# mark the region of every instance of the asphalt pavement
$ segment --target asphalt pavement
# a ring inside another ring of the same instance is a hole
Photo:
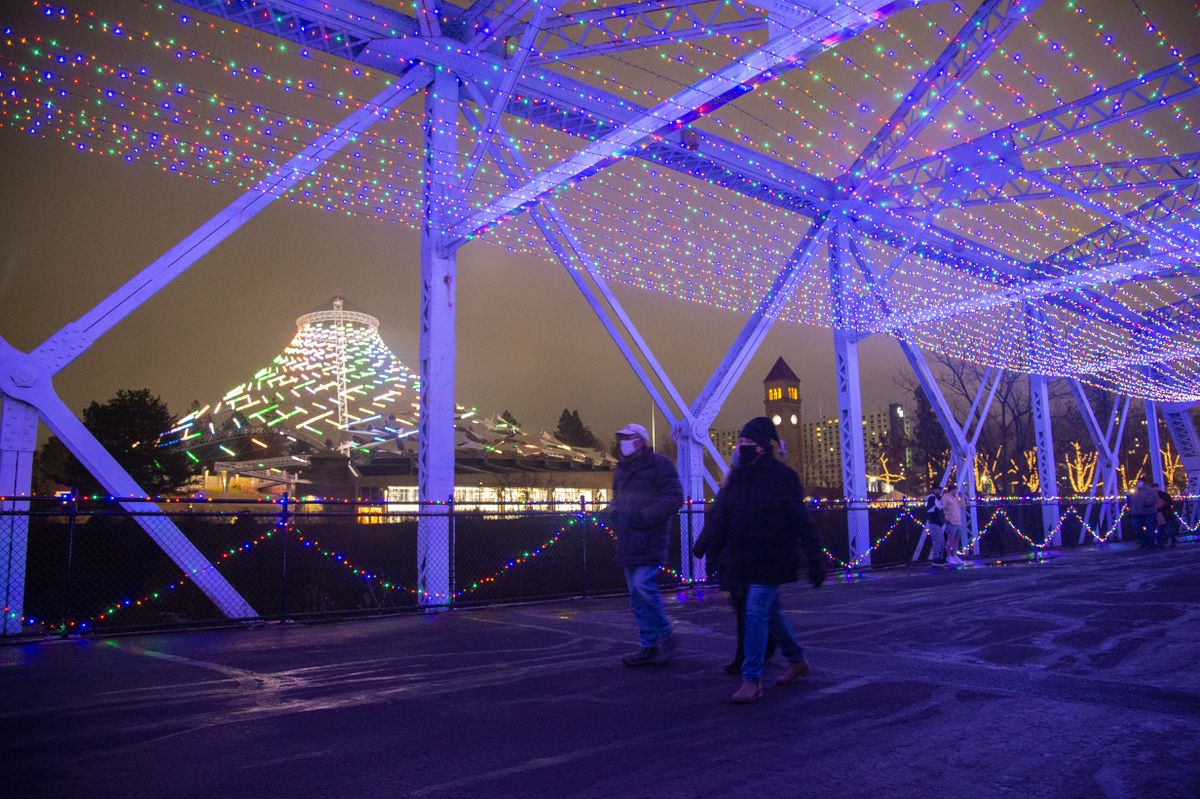
[[[671,594],[667,605],[682,641],[678,658],[667,666],[629,669],[619,659],[636,645],[632,619],[623,598],[590,599],[316,624],[264,624],[242,628],[46,641],[0,647],[0,795],[7,797],[715,797],[1200,797],[1200,545],[1186,541],[1174,549],[1145,552],[1124,544],[955,569],[913,567],[830,581],[818,591],[800,583],[785,590],[783,602],[814,668],[804,685],[779,687],[770,682],[785,666],[778,658],[769,664],[764,698],[738,707],[727,699],[740,681],[721,672],[733,649],[733,619],[725,598],[713,589]]]

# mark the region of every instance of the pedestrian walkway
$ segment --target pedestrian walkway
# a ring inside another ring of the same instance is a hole
[[[712,590],[676,595],[668,603],[683,644],[676,662],[661,668],[623,669],[619,658],[637,645],[624,599],[596,599],[314,625],[297,624],[0,646],[0,742],[5,796],[18,797],[739,797],[1175,797],[1200,795],[1200,635],[1200,544],[1186,543],[1173,550],[1139,552],[1126,544],[1054,554],[1049,559],[960,569],[913,569],[813,588],[789,586],[784,601],[814,670],[803,686],[774,687],[782,660],[768,664],[765,698],[747,707],[728,703],[739,679],[720,672],[732,649],[733,622],[725,598]]]

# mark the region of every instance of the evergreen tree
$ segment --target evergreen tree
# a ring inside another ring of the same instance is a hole
[[[554,432],[554,436],[567,445],[575,447],[599,449],[602,445],[600,441],[582,421],[577,410],[573,411],[564,408],[559,420],[558,426]]]
[[[115,396],[104,404],[93,402],[82,412],[84,425],[148,495],[158,495],[178,489],[187,484],[196,472],[196,467],[181,448],[159,448],[158,437],[172,426],[174,419],[165,403],[146,388],[130,390],[118,390]],[[51,437],[38,454],[37,461],[40,479],[54,481],[86,493],[102,491],[100,484],[66,448],[57,438]]]
[[[517,419],[512,415],[510,411],[506,409],[499,418],[512,428],[520,430],[521,426]]]

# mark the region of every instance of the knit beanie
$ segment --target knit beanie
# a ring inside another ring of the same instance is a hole
[[[746,423],[739,433],[740,437],[749,439],[765,449],[769,449],[771,441],[779,442],[779,437],[775,426],[771,419],[764,416],[755,418]]]

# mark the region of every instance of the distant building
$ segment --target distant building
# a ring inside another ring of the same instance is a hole
[[[868,491],[886,493],[892,490],[892,485],[882,478],[885,473],[881,454],[887,456],[887,474],[898,475],[908,474],[912,467],[911,449],[906,446],[912,435],[912,421],[901,404],[892,402],[887,410],[864,415],[862,422],[868,479]],[[840,422],[837,416],[804,423],[802,436],[807,457],[802,472],[806,487],[825,489],[839,494],[842,490]]]
[[[786,451],[785,462],[801,474],[804,461],[804,443],[802,435],[801,399],[799,394],[800,380],[781,356],[763,380],[764,414],[774,422],[781,442]],[[711,436],[717,448],[728,461],[736,447],[740,428],[711,431]]]
[[[799,473],[807,492],[837,495],[843,494],[839,420],[835,417],[803,422],[800,379],[783,359],[779,358],[764,379],[764,415],[772,419],[787,453],[784,461]],[[912,466],[911,450],[907,445],[913,430],[912,422],[901,403],[892,403],[887,410],[865,415],[862,421],[867,469],[868,492],[889,494],[894,488],[887,478],[897,479],[910,473]],[[736,448],[740,428],[712,430],[710,435],[719,452],[728,460]]]
[[[253,494],[268,490],[341,499],[356,498],[411,503],[417,495],[419,381],[380,338],[378,318],[347,308],[342,297],[334,297],[330,307],[305,314],[296,320],[296,333],[280,355],[212,404],[196,406],[160,439],[159,446],[180,447],[205,470],[195,488],[209,492]],[[524,431],[495,414],[481,414],[473,407],[455,405],[455,500],[464,503],[513,503],[607,499],[616,459],[606,451],[569,446],[545,431]]]

